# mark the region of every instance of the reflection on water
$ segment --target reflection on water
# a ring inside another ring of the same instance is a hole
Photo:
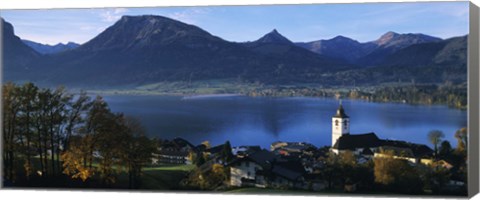
[[[228,96],[217,97],[207,96],[199,98],[189,98],[162,96],[118,96],[106,96],[105,98],[113,111],[120,112],[140,118],[147,129],[149,136],[167,139],[178,137],[184,138],[195,144],[208,140],[214,145],[230,140],[233,145],[260,145],[265,148],[269,147],[270,143],[280,140],[285,141],[302,141],[309,142],[317,146],[330,145],[331,137],[331,118],[335,113],[338,103],[335,99],[313,98],[283,98]],[[351,120],[351,134],[370,132],[374,132],[381,138],[396,139],[428,144],[427,134],[430,130],[437,129],[443,131],[450,142],[455,146],[454,131],[467,125],[467,112],[448,108],[444,106],[424,106],[401,104],[377,103],[343,100],[343,105]]]

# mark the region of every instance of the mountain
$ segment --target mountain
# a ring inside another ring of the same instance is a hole
[[[276,29],[273,29],[272,31],[255,41],[253,42],[256,43],[273,43],[282,44],[286,44],[289,45],[294,43],[292,42],[284,36],[279,33]]]
[[[364,66],[375,66],[381,63],[385,59],[399,50],[412,45],[417,44],[427,43],[434,42],[438,42],[442,41],[442,39],[422,34],[414,34],[410,33],[406,34],[400,34],[390,31],[381,36],[380,38],[370,43],[374,43],[377,47],[367,55],[363,57],[358,59],[356,62]]]
[[[467,47],[467,36],[463,36],[435,42],[431,42],[425,43],[415,44],[399,50],[391,55],[387,56],[383,62],[379,65],[389,65],[387,66],[399,65],[416,67],[420,67],[430,65],[447,65],[451,64],[460,65],[466,65]]]
[[[365,56],[378,46],[372,43],[361,43],[355,40],[342,36],[338,36],[328,40],[320,40],[309,42],[300,43],[296,43],[296,45],[309,50],[318,54],[328,56],[345,60],[351,63],[353,63],[358,59]]]
[[[343,72],[339,72],[333,75],[335,77],[342,76],[345,81],[352,83],[355,79],[356,84],[379,84],[387,82],[410,82],[413,80],[418,83],[444,83],[447,81],[455,83],[465,83],[467,80],[467,36],[462,36],[434,42],[414,44],[404,48],[388,56],[380,63],[373,67]]]
[[[342,59],[355,64],[363,66],[375,66],[382,62],[385,58],[399,50],[412,45],[433,42],[438,42],[442,39],[422,34],[414,34],[410,33],[406,34],[400,34],[390,31],[381,36],[380,38],[374,41],[362,43],[352,39],[342,36],[338,36],[328,40],[320,40],[302,43],[295,43],[299,46],[321,55]]]
[[[306,62],[306,60],[313,62],[327,64],[325,63],[334,64],[332,63],[344,64],[343,62],[337,59],[330,58],[326,56],[316,54],[303,48],[301,48],[274,29],[274,30],[266,34],[257,40],[256,41],[243,43],[244,46],[257,53],[270,57],[270,58],[281,59],[295,60],[301,62]]]
[[[320,81],[321,73],[330,72],[352,68],[354,66],[340,59],[333,58],[315,53],[298,46],[282,35],[275,29],[257,40],[252,42],[241,43],[253,52],[261,55],[270,62],[275,61],[275,64],[270,68],[266,68],[262,69],[262,73],[271,74],[265,77],[277,83],[279,82],[284,83],[312,81],[316,82]],[[271,82],[269,81],[263,80],[262,82]]]
[[[73,49],[81,45],[78,44],[73,42],[68,42],[67,44],[59,43],[55,45],[42,44],[28,40],[22,40],[22,42],[36,51],[41,54],[53,54],[64,51]]]
[[[2,20],[4,53],[4,72],[6,81],[19,81],[28,80],[47,86],[65,85],[71,87],[94,88],[118,88],[133,87],[153,83],[206,80],[218,80],[237,81],[270,85],[320,84],[326,86],[359,85],[374,85],[387,82],[418,80],[437,83],[446,81],[459,82],[466,81],[466,66],[467,36],[444,40],[421,34],[400,34],[389,32],[373,42],[363,43],[341,36],[326,40],[321,40],[308,43],[294,43],[274,29],[253,42],[240,43],[230,42],[213,35],[198,27],[160,16],[145,15],[143,16],[125,16],[91,40],[73,49],[52,54],[41,55],[26,45],[14,34],[12,25]]]
[[[275,31],[256,41],[250,46],[226,41],[194,26],[161,16],[147,15],[143,16],[125,16],[94,38],[77,48],[48,56],[35,64],[34,70],[25,75],[30,78],[55,84],[60,84],[80,86],[91,85],[100,86],[139,85],[167,81],[184,81],[218,79],[238,79],[246,81],[259,81],[264,83],[283,82],[304,82],[315,81],[321,72],[341,69],[345,64],[316,54],[296,46]],[[280,45],[284,50],[272,52],[262,52],[264,48],[268,49],[270,45]],[[272,72],[277,73],[275,77],[270,76]]]
[[[19,37],[14,34],[14,29],[12,25],[1,18],[2,36],[2,43],[3,53],[2,57],[3,75],[4,77],[8,77],[8,79],[14,79],[21,80],[22,74],[29,70],[29,66],[32,62],[40,57],[38,53],[23,43]]]
[[[399,49],[415,44],[416,44],[432,42],[438,42],[442,40],[442,39],[435,37],[430,36],[423,34],[415,34],[411,33],[405,34],[400,34],[390,31],[381,36],[380,38],[373,42],[381,48],[388,49],[386,48]]]

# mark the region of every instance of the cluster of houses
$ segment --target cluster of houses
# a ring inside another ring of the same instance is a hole
[[[317,158],[326,154],[311,144],[303,142],[285,142],[279,141],[271,144],[269,151],[258,146],[245,146],[233,147],[231,150],[234,157],[230,162],[222,162],[222,159],[213,161],[230,168],[229,187],[242,187],[247,186],[264,188],[268,187],[279,188],[290,188],[316,190],[321,190],[327,187],[327,183],[317,172],[322,169],[323,165]],[[355,155],[359,163],[367,162],[374,158],[379,158],[387,156],[385,152],[393,153],[393,158],[408,160],[412,165],[421,164],[427,165],[433,163],[433,150],[425,145],[393,140],[386,140],[378,138],[375,133],[355,134],[350,134],[350,120],[341,104],[332,118],[332,144],[329,151],[338,154],[348,151]],[[191,164],[193,160],[189,160],[189,154],[193,152],[198,153],[203,151],[214,158],[224,149],[224,145],[207,148],[203,145],[194,146],[184,139],[177,138],[159,147],[152,160],[154,164],[166,163],[177,164]],[[452,166],[444,160],[442,165],[448,168]]]

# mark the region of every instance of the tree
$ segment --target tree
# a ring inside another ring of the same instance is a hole
[[[19,127],[21,131],[21,137],[26,140],[21,139],[21,143],[23,147],[23,152],[26,156],[24,167],[25,175],[28,181],[30,176],[33,172],[33,166],[31,161],[31,157],[35,155],[35,152],[33,152],[33,124],[34,126],[33,119],[33,114],[36,110],[34,106],[36,100],[37,94],[39,89],[34,84],[30,83],[26,83],[21,87],[19,89],[20,109],[19,122]]]
[[[79,137],[72,137],[68,146],[69,148],[61,154],[61,158],[63,162],[62,166],[63,168],[63,173],[69,176],[74,179],[79,178],[84,182],[89,178],[94,175],[94,171],[84,165],[83,159],[85,159],[84,154],[84,149],[80,148],[84,145],[82,143],[83,138]]]
[[[385,156],[374,158],[374,170],[375,182],[380,184],[390,190],[411,194],[416,193],[421,193],[423,186],[423,184],[419,176],[419,172],[414,167],[409,164],[407,160],[393,158],[394,152],[392,151],[380,151]]]
[[[231,145],[229,141],[226,141],[221,152],[220,156],[222,159],[224,164],[228,163],[229,162],[233,159],[232,149]]]
[[[113,117],[113,115],[108,107],[108,105],[101,96],[97,96],[93,102],[90,109],[87,114],[85,126],[82,129],[84,139],[84,143],[86,150],[84,157],[85,157],[84,162],[85,167],[88,166],[91,170],[93,162],[93,155],[98,143],[99,136],[102,132],[105,133],[109,132],[110,127]]]
[[[198,152],[200,153],[196,156],[196,160],[195,163],[197,167],[201,166],[202,165],[206,162],[205,156],[202,152]]]
[[[206,149],[210,149],[211,147],[210,142],[208,141],[203,141],[205,142],[200,143],[204,145]]]
[[[325,166],[324,170],[322,170],[323,177],[325,177],[327,182],[328,182],[328,189],[332,189],[336,180],[340,180],[342,177],[342,172],[340,168],[340,156],[339,156],[334,153],[330,151],[327,156],[327,157],[325,161]]]
[[[76,100],[77,101],[71,102],[68,104],[69,108],[69,110],[66,123],[64,141],[62,142],[64,146],[63,147],[64,150],[68,149],[68,147],[69,141],[72,136],[75,129],[80,129],[80,125],[84,124],[86,119],[84,117],[89,109],[90,109],[93,103],[90,98],[85,91],[81,91]]]
[[[445,137],[442,131],[438,130],[433,130],[429,132],[428,137],[429,141],[434,145],[434,148],[435,158],[439,157],[438,156],[438,146],[443,138]]]
[[[152,141],[145,136],[145,128],[143,127],[138,119],[131,117],[125,117],[124,124],[127,132],[127,136],[125,142],[124,150],[125,150],[123,157],[124,161],[127,166],[127,169],[129,177],[129,188],[138,188],[140,184],[140,179],[142,168],[150,162],[152,157],[152,152],[156,149]]]
[[[444,158],[444,159],[449,157],[452,151],[452,148],[449,141],[446,140],[444,141],[440,144],[439,152],[439,156],[440,158]]]
[[[19,89],[14,83],[8,83],[3,85],[2,92],[2,116],[3,124],[2,122],[3,148],[3,175],[6,180],[10,181],[14,181],[15,177],[14,172],[15,166],[15,154],[18,148],[17,146],[16,139],[18,135],[17,117],[20,110],[20,101],[18,97]]]
[[[457,152],[463,152],[466,156],[467,147],[468,143],[468,139],[467,128],[464,127],[456,131],[455,136],[458,142],[457,145]]]

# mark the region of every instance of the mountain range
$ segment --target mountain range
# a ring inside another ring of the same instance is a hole
[[[65,44],[61,43],[54,45],[43,44],[28,40],[22,40],[22,42],[36,51],[41,54],[53,54],[58,53],[64,51],[73,49],[81,45],[78,44],[73,42],[69,42]]]
[[[422,34],[402,34],[388,32],[375,41],[362,43],[343,36],[338,36],[328,40],[321,40],[303,43],[295,43],[282,35],[275,29],[253,42],[230,42],[209,33],[201,28],[161,16],[145,15],[143,16],[124,16],[114,24],[89,41],[81,45],[72,44],[62,45],[54,51],[52,46],[43,46],[21,39],[14,35],[13,26],[2,19],[4,52],[3,58],[4,80],[11,81],[32,81],[49,85],[62,85],[86,87],[115,87],[136,86],[159,82],[225,79],[247,82],[257,82],[265,84],[283,84],[312,83],[326,85],[340,85],[352,82],[368,85],[401,80],[414,80],[436,83],[447,81],[466,82],[466,58],[467,36],[458,37],[445,40]]]

